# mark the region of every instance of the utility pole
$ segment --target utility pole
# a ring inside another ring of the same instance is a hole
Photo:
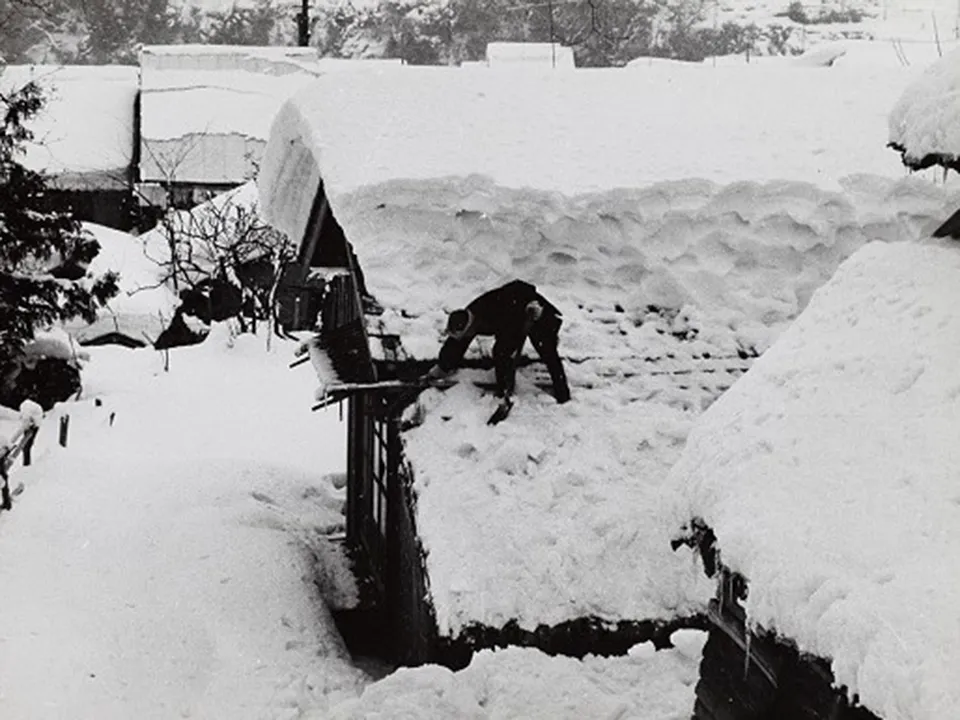
[[[548,0],[549,22],[549,27],[551,50],[552,68],[556,70],[556,53],[555,38],[554,17],[553,2],[552,0]]]
[[[301,10],[296,15],[298,34],[298,46],[303,47],[309,46],[310,35],[309,30],[309,0],[302,0]]]

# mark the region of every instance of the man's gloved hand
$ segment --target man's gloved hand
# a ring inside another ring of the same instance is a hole
[[[428,383],[432,381],[446,378],[451,374],[450,372],[442,369],[439,365],[434,364],[427,372],[420,377],[421,381]]]

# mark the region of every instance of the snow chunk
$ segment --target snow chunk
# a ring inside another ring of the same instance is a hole
[[[19,410],[21,422],[24,426],[33,427],[39,426],[43,419],[44,412],[41,406],[37,403],[31,400],[26,400],[21,403]]]
[[[693,706],[699,656],[689,657],[676,650],[669,650],[609,658],[588,656],[580,660],[562,656],[552,657],[532,648],[509,648],[501,650],[483,650],[476,654],[467,668],[456,673],[435,665],[401,670],[367,688],[361,697],[339,705],[322,717],[339,720],[379,717],[415,717],[419,720],[446,720],[450,718],[534,718],[636,717],[679,718],[688,716]],[[308,719],[319,720],[320,715],[308,715]]]

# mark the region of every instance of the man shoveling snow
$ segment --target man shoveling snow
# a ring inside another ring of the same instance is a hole
[[[570,392],[563,366],[557,350],[559,330],[562,323],[560,311],[537,291],[535,286],[521,280],[515,280],[500,287],[482,294],[464,308],[455,310],[449,316],[446,331],[447,338],[440,350],[437,363],[427,374],[427,378],[434,379],[447,375],[456,369],[473,339],[478,335],[493,336],[495,340],[493,351],[497,394],[502,399],[499,406],[487,424],[495,424],[506,418],[512,406],[511,396],[514,390],[517,360],[528,336],[549,371],[553,386],[554,395],[558,403],[566,403],[570,398]]]

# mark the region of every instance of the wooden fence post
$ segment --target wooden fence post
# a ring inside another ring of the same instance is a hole
[[[12,502],[5,456],[0,462],[0,483],[3,483],[0,487],[0,510],[12,510]]]
[[[60,417],[59,426],[59,444],[66,449],[68,441],[69,419],[69,415],[64,415]]]
[[[23,466],[30,466],[32,461],[32,449],[38,430],[38,426],[33,426],[27,431],[28,435],[22,448],[23,458]]]

